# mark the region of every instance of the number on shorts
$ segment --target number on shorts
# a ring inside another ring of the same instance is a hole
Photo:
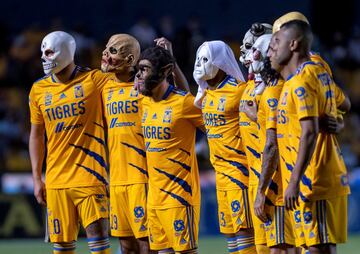
[[[116,215],[112,215],[112,218],[111,229],[116,230],[118,229],[118,223],[117,216]]]
[[[53,220],[54,228],[54,234],[59,234],[60,232],[60,224],[59,219],[55,219]]]

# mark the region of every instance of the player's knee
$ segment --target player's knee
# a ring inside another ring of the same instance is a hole
[[[108,227],[109,222],[107,218],[102,218],[98,220],[93,222],[85,228],[86,234],[88,238],[97,238],[101,237],[103,238],[105,237],[109,237],[108,230],[109,230]]]
[[[127,237],[125,238],[123,237],[119,239],[121,248],[121,252],[124,254],[128,254],[139,253],[139,248],[138,243],[134,237]]]
[[[149,247],[149,242],[147,237],[142,238],[136,239],[137,241],[138,247],[139,245],[139,252],[140,254],[145,253],[149,253],[150,248]]]

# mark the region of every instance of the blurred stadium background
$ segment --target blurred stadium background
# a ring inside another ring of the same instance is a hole
[[[310,1],[265,0],[251,1],[219,0],[197,1],[187,0],[177,1],[173,0],[135,1],[128,0],[76,1],[65,0],[57,2],[51,1],[38,1],[6,0],[1,2],[0,35],[0,253],[50,253],[51,245],[42,243],[42,238],[44,234],[43,211],[36,203],[32,194],[32,183],[30,163],[28,153],[29,116],[27,98],[32,82],[43,75],[40,57],[40,44],[44,35],[53,30],[65,30],[74,35],[77,43],[76,64],[95,68],[99,67],[101,53],[109,36],[115,33],[131,33],[140,40],[143,49],[153,44],[153,38],[164,36],[172,41],[176,58],[195,91],[196,85],[192,78],[192,72],[196,49],[205,40],[221,39],[230,44],[238,58],[240,45],[244,34],[254,21],[271,23],[282,14],[295,10],[303,12],[309,19],[315,32],[314,51],[318,51],[331,65],[337,82],[350,96],[352,103],[352,111],[345,117],[346,127],[339,137],[344,157],[349,171],[352,194],[349,199],[349,242],[339,247],[338,253],[344,254],[359,253],[360,241],[360,131],[360,22],[360,1],[348,0],[330,3],[323,0]],[[212,169],[208,159],[207,145],[204,139],[199,137],[197,147],[201,173],[202,195],[202,209],[200,231],[200,253],[226,253],[225,241],[217,232],[216,199]],[[79,243],[78,253],[88,253],[84,238]],[[113,254],[119,245],[113,240]]]

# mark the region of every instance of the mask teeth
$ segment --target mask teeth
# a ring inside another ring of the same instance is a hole
[[[46,70],[51,69],[57,66],[57,64],[55,63],[47,63],[43,64],[44,69]]]

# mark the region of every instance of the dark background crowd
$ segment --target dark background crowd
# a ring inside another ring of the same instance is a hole
[[[93,1],[36,1],[7,0],[1,2],[0,35],[0,176],[13,172],[31,172],[28,150],[29,123],[28,94],[33,82],[44,75],[42,70],[40,45],[43,37],[51,31],[62,30],[69,32],[74,36],[77,44],[75,62],[80,65],[99,69],[102,50],[111,34],[118,33],[129,33],[136,37],[141,44],[142,49],[154,45],[153,39],[163,36],[172,41],[175,58],[188,79],[194,94],[197,87],[192,77],[193,66],[197,48],[206,40],[220,39],[228,43],[238,59],[241,45],[244,34],[254,22],[272,23],[278,17],[290,11],[300,11],[307,16],[312,26],[315,36],[313,49],[321,54],[330,64],[337,82],[351,98],[352,110],[345,118],[346,127],[339,136],[344,157],[352,180],[360,179],[360,145],[360,82],[360,2],[353,0],[334,2],[315,0],[290,1],[282,0],[251,0],[213,0],[203,1],[185,0],[149,1],[143,0]],[[204,173],[211,169],[205,144],[199,141],[198,145],[200,170]]]

